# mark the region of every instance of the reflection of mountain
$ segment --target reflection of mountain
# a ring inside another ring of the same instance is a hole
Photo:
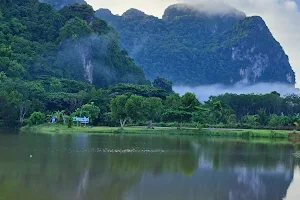
[[[96,199],[115,200],[134,200],[138,199],[149,200],[205,199],[238,200],[282,200],[293,178],[294,159],[292,155],[293,145],[269,145],[245,143],[233,141],[207,140],[200,140],[175,137],[111,136],[92,137],[80,136],[11,136],[9,137],[0,137],[0,190],[1,198],[12,200],[26,199],[35,200],[45,199],[58,200],[92,200]],[[33,154],[33,159],[28,158],[29,154]]]
[[[292,169],[284,169],[289,172],[269,172],[258,169],[252,169],[244,171],[244,169],[238,169],[230,171],[226,170],[220,170],[216,171],[213,169],[205,169],[197,170],[193,177],[188,178],[181,176],[175,176],[167,174],[160,177],[156,177],[149,175],[144,176],[139,186],[130,192],[127,199],[138,200],[136,199],[151,200],[153,199],[158,200],[170,199],[175,200],[195,200],[200,199],[207,200],[209,199],[216,200],[282,200],[290,183],[291,183],[293,171]]]

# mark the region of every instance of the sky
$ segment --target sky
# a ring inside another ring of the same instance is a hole
[[[258,15],[264,19],[276,40],[280,42],[289,58],[293,69],[296,73],[297,87],[300,87],[300,0],[215,0],[218,1],[224,2],[244,12],[249,16]],[[108,8],[115,14],[121,14],[130,8],[136,8],[148,14],[160,17],[162,16],[165,9],[170,5],[177,3],[189,3],[193,4],[202,3],[206,1],[213,1],[211,0],[125,0],[85,0],[96,10],[100,8]]]

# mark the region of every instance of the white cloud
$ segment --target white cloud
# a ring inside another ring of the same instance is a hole
[[[264,19],[274,36],[282,45],[287,55],[289,55],[291,65],[296,73],[296,75],[298,86],[300,86],[300,15],[299,8],[297,5],[297,0],[219,0],[232,6],[244,12],[249,16],[258,15]],[[166,7],[172,4],[180,2],[195,3],[206,1],[211,2],[211,0],[142,0],[100,0],[87,0],[88,3],[92,5],[95,9],[102,8],[106,8],[110,9],[114,12],[112,13],[121,14],[129,8],[136,8],[141,10],[148,14],[150,14],[161,17]]]
[[[239,94],[267,94],[272,92],[275,91],[279,93],[283,96],[291,94],[300,94],[299,90],[294,88],[289,85],[274,83],[261,83],[253,85],[246,85],[238,83],[239,84],[237,84],[233,86],[226,86],[218,84],[212,85],[204,85],[196,87],[178,86],[174,86],[173,89],[176,93],[183,95],[187,92],[191,92],[196,94],[197,98],[202,102],[206,101],[208,100],[210,96],[216,96],[228,93]]]
[[[161,17],[162,16],[164,11],[168,6],[178,2],[178,0],[86,0],[86,2],[87,2],[95,8],[93,9],[103,8],[107,8],[111,10],[114,14],[121,14],[125,12],[127,10],[131,8],[135,8],[141,10],[146,13],[152,15],[159,17]]]

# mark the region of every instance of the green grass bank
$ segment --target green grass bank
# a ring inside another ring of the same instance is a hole
[[[48,134],[89,134],[93,135],[104,134],[143,134],[172,135],[187,135],[196,136],[219,137],[226,137],[249,138],[259,138],[282,139],[288,139],[291,134],[296,134],[292,131],[274,130],[259,130],[233,129],[203,129],[185,128],[178,130],[175,128],[169,128],[157,127],[154,129],[149,129],[142,127],[125,127],[124,130],[121,130],[117,127],[76,127],[68,128],[67,126],[59,125],[50,125],[46,125],[30,126],[22,127],[21,130],[22,133]],[[295,133],[300,135],[299,132]]]

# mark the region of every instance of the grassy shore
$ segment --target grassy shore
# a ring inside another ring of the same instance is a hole
[[[255,138],[288,139],[289,135],[295,132],[290,131],[272,130],[261,130],[229,129],[203,129],[183,128],[182,130],[178,130],[174,128],[166,128],[158,127],[154,129],[149,129],[142,127],[127,127],[121,130],[117,127],[114,128],[110,127],[77,127],[75,126],[71,128],[61,125],[39,125],[37,126],[28,126],[21,128],[21,132],[25,133],[48,134],[89,134],[93,135],[104,134],[146,134],[169,135],[190,135],[197,136],[220,137],[226,137],[249,138]]]
[[[50,134],[90,134],[94,135],[103,134],[156,134],[161,135],[159,134],[174,135],[195,135],[200,133],[197,129],[186,129],[180,130],[169,128],[164,128],[162,127],[153,129],[149,129],[142,127],[125,127],[123,131],[122,129],[121,131],[119,127],[80,127],[75,126],[71,128],[66,127],[68,126],[58,125],[40,125],[36,126],[29,126],[23,127],[21,128],[21,132],[27,133]]]

